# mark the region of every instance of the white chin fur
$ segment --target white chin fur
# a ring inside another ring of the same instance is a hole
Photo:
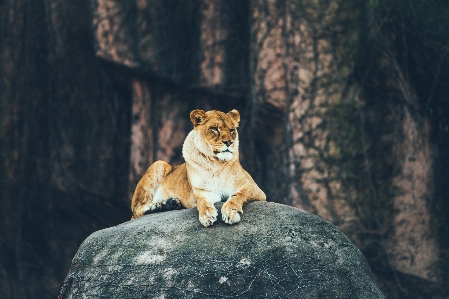
[[[217,156],[219,160],[226,161],[228,161],[232,159],[233,155],[231,152],[221,152],[216,155]]]

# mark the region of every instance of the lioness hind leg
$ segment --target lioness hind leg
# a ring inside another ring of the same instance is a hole
[[[165,211],[180,209],[183,207],[180,200],[177,198],[169,198],[164,202],[162,204],[162,210]]]
[[[157,193],[154,197],[153,201],[145,206],[144,211],[144,215],[153,213],[173,210],[180,209],[183,207],[180,200],[176,198],[168,198],[164,200],[163,201],[164,196],[160,194],[159,193],[159,189]]]
[[[160,186],[163,179],[172,169],[171,165],[163,161],[155,161],[147,170],[137,185],[132,199],[131,209],[133,213],[132,219],[138,218],[148,212],[156,209],[161,207],[161,203],[153,203],[153,199],[158,195],[155,193],[160,192]]]

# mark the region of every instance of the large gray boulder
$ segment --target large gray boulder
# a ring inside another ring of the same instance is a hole
[[[94,233],[85,240],[74,257],[70,271],[62,286],[60,298],[277,298],[384,298],[373,278],[372,272],[362,254],[338,228],[316,216],[294,208],[270,202],[253,202],[245,206],[242,221],[232,226],[219,221],[211,227],[204,228],[198,220],[198,213],[196,209],[180,210],[153,214]]]

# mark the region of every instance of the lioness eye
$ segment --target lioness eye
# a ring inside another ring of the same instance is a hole
[[[210,128],[214,133],[218,133],[218,128],[216,127],[212,127]]]
[[[230,129],[230,133],[233,134],[235,131],[235,129]]]

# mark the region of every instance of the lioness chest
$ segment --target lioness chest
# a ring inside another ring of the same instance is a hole
[[[207,191],[212,192],[218,195],[222,201],[227,200],[236,190],[235,181],[233,177],[236,173],[228,169],[224,169],[220,171],[202,170],[197,170],[189,172],[189,177],[192,188],[201,189]]]

